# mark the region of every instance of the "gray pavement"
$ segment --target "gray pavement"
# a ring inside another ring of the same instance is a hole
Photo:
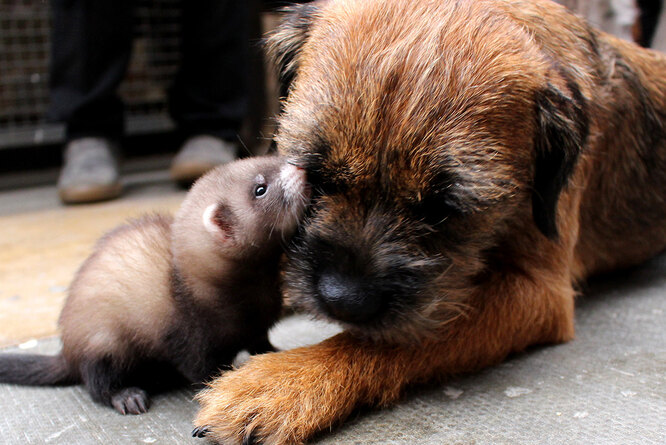
[[[637,269],[592,282],[577,303],[577,338],[569,344],[536,348],[509,359],[505,363],[477,374],[453,380],[444,385],[411,391],[402,403],[391,409],[358,413],[340,428],[319,438],[317,443],[331,444],[666,444],[666,254]],[[0,384],[0,444],[171,444],[206,443],[189,437],[191,420],[198,406],[190,400],[194,392],[182,390],[155,397],[150,412],[141,416],[123,416],[93,403],[80,386],[60,388],[27,388]],[[335,327],[301,317],[291,317],[275,327],[270,336],[278,347],[287,348],[319,341],[337,331]],[[30,351],[55,352],[59,348],[57,338],[38,342]]]

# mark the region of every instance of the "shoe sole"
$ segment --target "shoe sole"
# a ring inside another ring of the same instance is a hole
[[[79,204],[103,201],[113,199],[121,195],[122,187],[120,184],[114,184],[110,185],[84,186],[75,186],[63,188],[58,190],[59,196],[62,202],[66,204]]]
[[[174,182],[182,184],[191,183],[210,170],[220,164],[215,164],[196,162],[181,162],[172,165],[170,169],[170,176]]]

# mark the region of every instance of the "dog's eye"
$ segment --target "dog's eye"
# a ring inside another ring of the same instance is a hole
[[[438,226],[446,222],[451,213],[451,208],[442,200],[436,198],[438,197],[429,197],[424,199],[415,206],[416,214],[427,224],[433,226]]]
[[[254,195],[256,198],[260,198],[264,196],[265,196],[266,192],[267,192],[268,186],[267,184],[258,184],[257,186],[256,184],[254,191]]]
[[[414,216],[430,226],[435,227],[440,226],[448,221],[450,217],[460,215],[460,213],[451,199],[446,193],[434,193],[425,196],[420,200],[411,206]]]

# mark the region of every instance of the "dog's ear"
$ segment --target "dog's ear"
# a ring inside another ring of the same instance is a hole
[[[566,89],[557,87],[549,83],[545,89],[538,92],[536,97],[537,121],[535,148],[536,152],[532,201],[533,217],[537,226],[544,235],[551,239],[557,239],[557,205],[561,191],[566,186],[585,143],[588,133],[589,121],[586,108],[585,100],[576,84],[565,77]]]
[[[280,25],[268,35],[265,41],[268,56],[277,67],[280,84],[280,96],[285,97],[298,68],[301,49],[309,34],[311,24],[314,17],[319,8],[319,1],[285,7],[281,11],[284,16]]]

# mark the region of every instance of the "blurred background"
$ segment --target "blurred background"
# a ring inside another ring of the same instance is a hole
[[[62,146],[66,140],[65,123],[50,120],[46,117],[50,106],[49,80],[53,15],[49,0],[0,0],[0,190],[56,182],[58,166],[62,163]],[[182,0],[135,0],[134,5],[132,31],[134,35],[129,66],[118,92],[125,105],[125,132],[122,144],[127,160],[123,169],[167,168],[170,157],[177,151],[179,141],[173,137],[176,129],[168,110],[168,92],[181,63]],[[238,136],[245,152],[262,153],[267,150],[274,127],[272,117],[277,112],[277,90],[272,70],[266,68],[260,41],[263,32],[274,26],[277,20],[276,10],[290,2],[283,1],[242,0],[249,4],[250,64],[246,69],[250,84],[249,111]]]
[[[39,145],[46,146],[62,142],[65,133],[62,124],[45,122],[45,114],[49,106],[48,73],[50,43],[51,13],[48,2],[37,0],[0,0],[0,148],[12,148]],[[135,9],[133,58],[120,92],[127,106],[128,134],[133,135],[165,132],[174,128],[167,115],[165,90],[176,71],[180,59],[179,46],[179,0],[139,0]]]

